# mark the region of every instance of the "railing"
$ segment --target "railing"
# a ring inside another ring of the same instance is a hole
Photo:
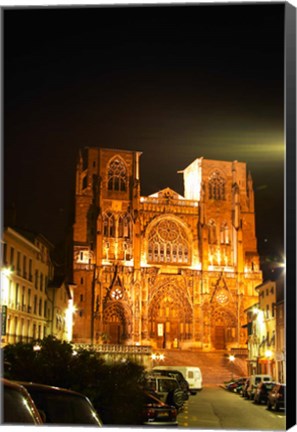
[[[140,205],[141,204],[145,204],[162,205],[166,205],[171,204],[175,206],[190,207],[198,207],[198,203],[197,201],[182,199],[163,198],[151,197],[141,197]]]
[[[97,352],[108,353],[117,353],[140,354],[151,354],[152,350],[152,346],[145,346],[129,345],[107,344],[100,345],[98,344],[90,345],[92,344],[74,344],[74,348],[77,349],[81,348],[83,349],[92,350]]]
[[[231,354],[235,356],[236,357],[247,357],[248,355],[248,349],[246,348],[231,348]]]

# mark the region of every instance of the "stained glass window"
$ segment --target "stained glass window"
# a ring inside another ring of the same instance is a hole
[[[150,232],[148,238],[148,261],[158,263],[174,263],[189,264],[189,243],[184,228],[177,222],[172,220],[164,219],[159,222]]]
[[[225,181],[223,177],[221,176],[219,172],[216,171],[210,176],[209,181],[209,199],[220,200],[225,200]]]
[[[108,190],[115,191],[126,191],[127,187],[127,170],[125,165],[123,161],[118,157],[117,157],[113,159],[112,159],[108,167]]]

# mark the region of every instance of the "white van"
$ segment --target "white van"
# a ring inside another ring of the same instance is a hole
[[[189,390],[192,395],[195,395],[198,391],[202,390],[202,376],[201,371],[199,367],[185,366],[158,366],[152,369],[165,370],[177,370],[181,372],[188,383],[189,385]]]

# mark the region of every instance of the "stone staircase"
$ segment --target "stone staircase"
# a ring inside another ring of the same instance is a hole
[[[203,386],[212,385],[219,385],[224,383],[224,381],[229,381],[233,377],[235,378],[245,376],[247,375],[246,360],[237,357],[234,362],[229,361],[229,356],[225,351],[205,352],[186,350],[161,350],[158,352],[164,354],[164,359],[154,366],[160,365],[181,366],[196,366],[200,368],[203,379]]]

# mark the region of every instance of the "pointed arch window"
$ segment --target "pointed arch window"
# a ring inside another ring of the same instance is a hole
[[[108,190],[113,191],[126,191],[127,189],[127,169],[125,164],[121,158],[117,157],[110,161],[108,168]]]
[[[132,236],[132,219],[130,215],[126,213],[126,214],[120,216],[118,222],[118,237],[121,238],[131,238]]]
[[[103,215],[103,231],[104,237],[115,237],[115,222],[114,215],[110,212],[108,212]]]
[[[149,233],[148,238],[148,261],[156,263],[172,263],[189,264],[190,259],[189,254],[189,242],[183,227],[178,222],[165,219],[159,222]]]
[[[229,244],[230,242],[229,235],[229,231],[228,224],[225,222],[223,222],[220,229],[220,240],[221,244]]]
[[[220,174],[217,170],[210,176],[209,181],[209,199],[220,200],[225,200],[225,180]]]
[[[209,224],[208,225],[208,240],[209,244],[216,244],[217,242],[217,232],[216,224],[214,220],[210,220]]]

